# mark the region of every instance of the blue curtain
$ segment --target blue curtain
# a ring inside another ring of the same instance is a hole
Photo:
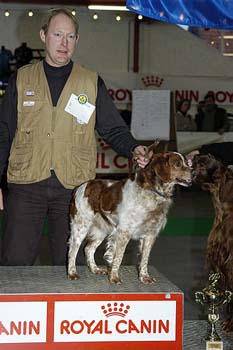
[[[226,29],[233,29],[233,0],[127,0],[126,5],[129,10],[147,17],[162,21],[191,26],[198,27]]]

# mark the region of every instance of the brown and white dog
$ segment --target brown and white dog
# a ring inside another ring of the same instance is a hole
[[[233,171],[216,159],[211,155],[198,155],[194,157],[193,164],[193,180],[200,183],[203,189],[211,193],[213,205],[215,210],[215,216],[213,225],[208,237],[206,255],[206,266],[209,272],[219,272],[223,275],[222,286],[220,287],[233,291]],[[223,330],[227,332],[233,331],[233,299],[232,302],[229,306],[229,318],[222,323]]]
[[[92,180],[81,185],[75,190],[70,212],[71,226],[71,233],[69,242],[68,275],[70,279],[79,279],[76,267],[76,257],[81,244],[86,238],[85,255],[89,269],[94,273],[107,273],[107,269],[98,267],[95,261],[94,255],[97,248],[106,237],[107,239],[106,251],[104,256],[109,266],[109,282],[120,284],[119,270],[126,247],[130,239],[139,240],[139,249],[141,257],[139,265],[139,280],[145,284],[154,283],[154,278],[148,274],[148,262],[151,250],[157,236],[166,223],[168,211],[172,201],[172,195],[176,184],[188,187],[191,183],[191,170],[183,156],[176,152],[157,153],[153,144],[148,150],[149,163],[146,167],[137,169],[134,180],[130,179],[124,179],[117,181],[100,179]]]

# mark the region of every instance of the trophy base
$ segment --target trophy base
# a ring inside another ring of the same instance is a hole
[[[223,350],[223,342],[221,341],[207,341],[206,344],[206,350]]]

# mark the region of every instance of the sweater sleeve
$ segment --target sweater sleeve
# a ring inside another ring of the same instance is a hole
[[[128,127],[121,116],[108,92],[105,84],[103,80],[98,76],[98,90],[96,104],[96,129],[100,136],[118,153],[126,157],[131,158],[132,156],[132,151],[139,143],[134,138],[131,133]]]
[[[8,84],[3,100],[2,104],[0,106],[0,179],[2,179],[3,174],[6,169],[11,146],[15,133],[17,125],[17,101],[16,78],[16,73],[12,74],[8,82]]]
[[[210,153],[211,154],[216,158],[220,160],[226,165],[232,165],[233,163],[233,142],[224,142],[220,143],[216,143],[203,145],[199,150],[200,154],[206,154]]]

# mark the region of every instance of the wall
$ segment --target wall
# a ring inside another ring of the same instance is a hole
[[[80,25],[80,39],[74,60],[100,73],[106,81],[108,87],[112,89],[114,94],[120,90],[119,98],[115,98],[115,102],[125,109],[131,101],[130,93],[134,88],[163,89],[169,89],[176,92],[177,99],[183,96],[192,98],[192,111],[195,112],[197,100],[202,99],[207,90],[213,90],[218,93],[218,103],[226,107],[229,111],[233,113],[233,94],[232,90],[233,59],[221,56],[219,52],[192,34],[175,25],[149,20],[140,24],[140,51],[139,74],[133,73],[133,28],[134,14],[129,12],[121,12],[122,21],[116,22],[114,17],[117,13],[102,11],[98,21],[93,21],[91,16],[92,12],[84,7],[75,7]],[[19,46],[22,42],[26,42],[32,48],[44,48],[39,38],[39,31],[42,18],[49,5],[1,4],[0,9],[0,44],[12,50]],[[163,83],[144,85],[141,80],[147,75],[150,79],[158,77]],[[4,16],[3,12],[6,8],[13,11],[9,17]],[[32,9],[36,12],[32,18],[28,17],[26,11]]]
[[[131,28],[134,15],[125,11],[120,22],[116,22],[114,18],[114,14],[105,11],[101,11],[99,20],[95,21],[92,18],[93,11],[89,11],[84,7],[76,7],[78,20],[80,25],[80,38],[77,50],[73,59],[80,62],[88,67],[98,71],[105,72],[119,71],[124,72],[129,70],[129,64],[128,59],[130,55],[130,47],[132,47]],[[10,5],[0,5],[0,44],[13,51],[17,47],[23,42],[27,42],[28,46],[32,48],[44,48],[40,40],[39,33],[42,19],[47,10],[51,6],[20,5],[12,4]],[[30,9],[34,10],[34,16],[29,18],[26,11]],[[12,11],[9,17],[4,16],[4,9]]]

